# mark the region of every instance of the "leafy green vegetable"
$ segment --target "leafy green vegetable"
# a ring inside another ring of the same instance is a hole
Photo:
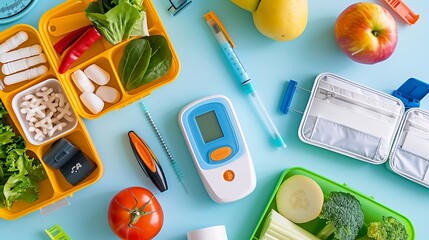
[[[148,40],[152,48],[152,52],[150,60],[149,65],[144,75],[142,80],[142,84],[150,82],[157,79],[167,73],[171,66],[172,60],[172,55],[167,42],[164,36],[160,35],[155,35],[148,37],[143,37]]]
[[[387,217],[383,216],[381,222],[371,222],[368,227],[367,236],[362,237],[357,240],[408,240],[408,234],[404,225],[394,217],[390,216]]]
[[[127,91],[132,90],[161,77],[167,73],[171,66],[172,60],[172,55],[165,37],[161,35],[155,35],[151,36],[148,36],[138,39],[131,40],[124,49],[124,52],[119,64],[119,74],[123,85]]]
[[[260,238],[258,238],[262,240],[271,239],[277,239],[300,240],[320,240],[315,236],[288,219],[272,208],[271,211],[267,216],[265,220],[264,224],[260,233]]]
[[[318,234],[317,237],[323,240],[327,240],[334,232],[335,236],[335,239],[344,240],[354,240],[358,234],[359,230],[363,225],[364,220],[364,216],[362,208],[360,202],[352,194],[344,192],[331,192],[328,197],[323,206],[321,213],[319,217],[327,220],[326,224]]]
[[[88,18],[102,35],[103,35],[110,44],[117,44],[123,40],[127,40],[131,36],[143,36],[148,35],[147,30],[146,17],[145,10],[143,6],[143,0],[97,0],[89,4],[85,11]]]
[[[123,84],[126,90],[131,90],[136,88],[140,86],[140,82],[144,75],[149,65],[150,60],[152,52],[152,49],[149,42],[145,39],[134,39],[129,42],[125,48],[124,52],[119,64],[119,74],[121,78]]]
[[[7,112],[2,102],[0,100],[0,184],[0,207],[6,207],[10,209],[14,201],[21,201],[32,202],[37,199],[38,195],[37,183],[46,178],[46,174],[40,162],[30,157],[26,154],[25,141],[21,136],[16,136],[11,126],[6,124],[6,118]]]

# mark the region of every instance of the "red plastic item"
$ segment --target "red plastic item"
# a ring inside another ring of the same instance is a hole
[[[404,21],[411,25],[415,24],[415,22],[419,19],[419,15],[414,13],[403,1],[399,0],[383,0],[404,20]]]

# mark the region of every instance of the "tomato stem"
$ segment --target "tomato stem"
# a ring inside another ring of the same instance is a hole
[[[134,224],[136,224],[142,216],[150,214],[157,212],[157,210],[156,210],[149,212],[145,212],[144,210],[146,206],[150,203],[155,196],[154,195],[146,202],[145,202],[141,208],[138,208],[139,202],[137,198],[132,191],[131,193],[135,201],[135,205],[134,205],[133,209],[128,208],[123,205],[117,201],[116,202],[120,207],[128,211],[131,216],[130,222],[128,224],[129,227],[134,227]]]

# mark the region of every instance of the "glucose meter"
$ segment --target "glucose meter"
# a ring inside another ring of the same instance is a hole
[[[250,194],[254,189],[256,185],[256,178],[253,163],[245,140],[243,134],[232,105],[229,99],[221,95],[216,95],[203,98],[190,103],[181,110],[178,118],[180,127],[185,140],[201,179],[209,195],[215,202],[222,203],[230,202],[238,200]]]

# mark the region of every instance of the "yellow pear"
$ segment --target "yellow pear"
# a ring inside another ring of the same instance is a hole
[[[308,0],[230,0],[238,6],[251,12],[252,12],[255,26],[262,34],[272,39],[279,41],[287,41],[295,39],[303,33],[306,27],[308,18]]]
[[[248,11],[253,12],[256,10],[260,1],[261,0],[231,0],[231,2],[232,2],[238,6]]]

